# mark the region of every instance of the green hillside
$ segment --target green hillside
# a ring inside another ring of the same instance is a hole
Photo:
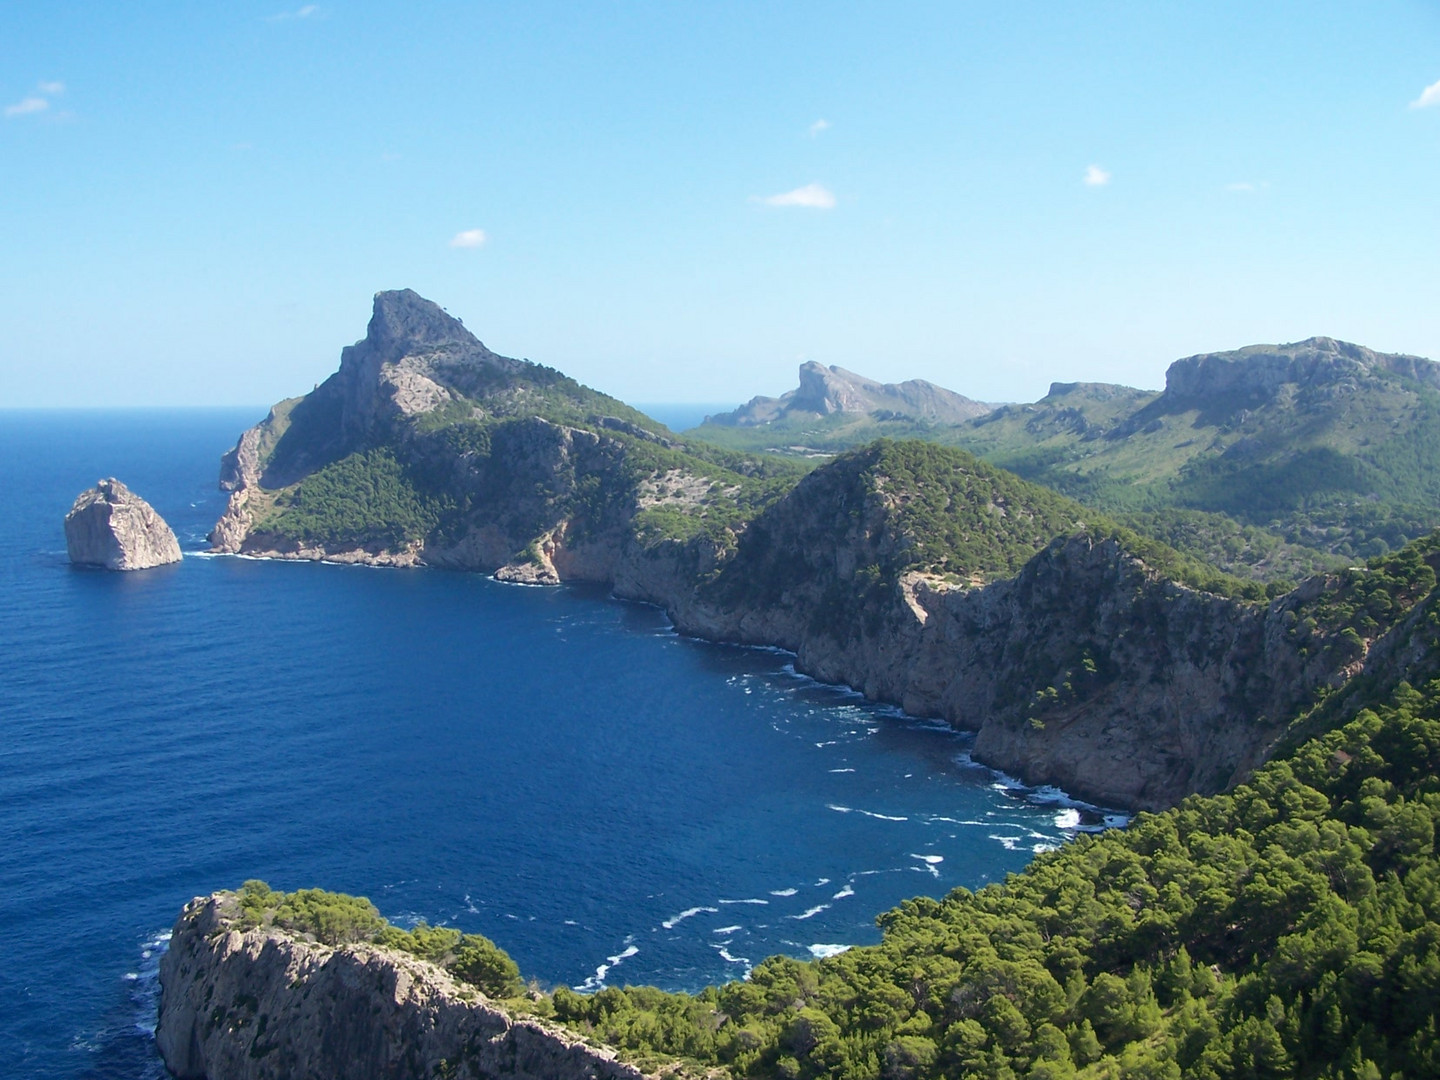
[[[1381,353],[1318,337],[1288,346],[1263,346],[1188,358],[1171,365],[1164,393],[1096,383],[1056,383],[1040,402],[1002,407],[962,424],[932,424],[909,417],[847,414],[793,418],[746,428],[706,423],[689,434],[730,448],[796,458],[836,452],[883,434],[920,438],[969,450],[988,461],[1110,513],[1227,571],[1264,580],[1291,579],[1310,570],[1391,551],[1440,524],[1440,367],[1419,358]]]

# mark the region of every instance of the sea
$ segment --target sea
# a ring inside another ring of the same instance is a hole
[[[996,882],[1079,833],[1124,821],[1050,789],[1030,790],[971,761],[969,737],[799,674],[786,652],[706,643],[677,635],[660,609],[616,600],[601,586],[506,586],[480,574],[209,557],[204,537],[225,504],[216,484],[219,455],[265,410],[0,411],[0,1077],[149,1079],[166,1075],[153,1047],[160,959],[174,918],[189,899],[257,877],[286,890],[315,886],[366,896],[397,925],[424,920],[490,936],[539,984],[583,989],[646,983],[680,991],[740,978],[769,954],[817,957],[880,940],[874,917],[907,897]],[[61,521],[78,492],[113,474],[146,499],[175,527],[186,556],[176,565],[127,575],[70,566]]]

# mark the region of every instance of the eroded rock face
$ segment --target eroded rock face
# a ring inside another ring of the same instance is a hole
[[[562,1028],[539,1019],[515,1016],[439,968],[409,956],[369,945],[325,946],[271,929],[241,930],[234,894],[221,893],[193,900],[181,914],[160,967],[161,999],[155,1042],[168,1069],[182,1080],[348,1080],[446,1078],[450,1080],[646,1080],[646,1074]]]
[[[95,487],[84,492],[78,497],[64,521],[68,553],[72,563],[125,571],[138,570],[181,561],[182,554],[174,532],[152,507],[115,478],[101,479]]]

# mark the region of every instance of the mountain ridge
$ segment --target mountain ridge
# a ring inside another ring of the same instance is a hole
[[[777,398],[758,396],[730,413],[706,418],[706,423],[744,427],[760,426],[802,415],[825,416],[880,413],[933,423],[957,423],[988,412],[993,407],[921,379],[911,379],[897,384],[883,383],[833,365],[826,367],[813,360],[800,364],[797,388]]]

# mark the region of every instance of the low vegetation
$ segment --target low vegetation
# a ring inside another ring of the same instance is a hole
[[[1366,1078],[1440,1076],[1440,867],[1434,842],[1440,815],[1440,683],[1418,691],[1405,686],[1388,702],[1270,766],[1230,795],[1190,799],[1172,812],[1141,816],[1130,828],[1076,841],[997,886],[908,902],[880,917],[884,942],[814,963],[772,957],[745,981],[682,996],[646,988],[608,989],[587,998],[562,989],[552,998],[557,1017],[618,1046],[685,1057],[741,1075],[799,1078],[1094,1077],[1212,1080],[1265,1077]]]
[[[277,495],[271,515],[262,523],[265,532],[302,544],[319,544],[396,549],[423,538],[437,525],[449,505],[443,495],[423,491],[390,449],[384,447],[350,455],[309,475],[303,483]]]
[[[389,924],[367,898],[315,889],[303,889],[289,893],[274,890],[264,881],[250,880],[236,893],[242,930],[269,926],[334,947],[367,943],[407,953],[443,968],[458,979],[495,998],[515,998],[525,991],[514,961],[486,937],[445,927],[432,927],[422,921],[408,931]]]

